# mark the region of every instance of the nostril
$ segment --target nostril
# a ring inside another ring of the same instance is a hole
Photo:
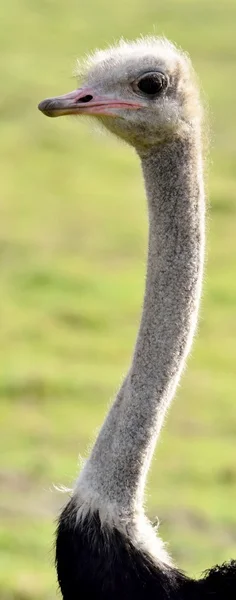
[[[92,100],[93,98],[93,96],[91,95],[86,95],[83,97],[78,99],[77,102],[78,103],[86,103]]]

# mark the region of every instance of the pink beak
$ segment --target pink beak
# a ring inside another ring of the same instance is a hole
[[[142,108],[143,107],[141,103],[129,101],[112,99],[105,96],[101,96],[96,93],[90,88],[80,88],[72,92],[58,97],[48,98],[40,102],[38,106],[39,110],[43,112],[46,116],[54,117],[72,114],[86,114],[95,115],[99,114],[104,115],[112,115],[112,108],[118,109],[117,108],[133,110]]]

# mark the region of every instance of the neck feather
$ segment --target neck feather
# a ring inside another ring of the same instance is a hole
[[[178,139],[154,148],[141,157],[142,166],[148,202],[149,223],[148,261],[145,294],[141,322],[130,369],[102,428],[89,458],[78,480],[75,492],[82,502],[99,511],[102,517],[109,520],[109,512],[114,512],[122,519],[132,519],[142,512],[143,496],[146,475],[165,414],[176,389],[192,340],[196,325],[201,288],[204,245],[204,201],[201,151],[198,133],[192,133],[186,140]]]

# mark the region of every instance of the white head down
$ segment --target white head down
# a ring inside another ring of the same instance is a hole
[[[97,51],[81,63],[78,68],[78,74],[83,86],[69,94],[44,100],[39,105],[39,109],[49,116],[61,116],[67,114],[84,114],[92,115],[99,119],[106,128],[141,151],[146,148],[176,137],[183,136],[186,131],[198,124],[201,117],[201,108],[194,73],[189,58],[171,43],[164,38],[147,37],[128,43],[122,40],[117,46],[101,51]]]

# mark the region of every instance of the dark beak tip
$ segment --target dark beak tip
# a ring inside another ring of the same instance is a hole
[[[38,105],[38,108],[41,112],[44,108],[45,104],[45,100],[41,101]]]
[[[44,113],[46,107],[46,103],[44,99],[43,101],[41,101],[38,105],[38,109],[42,112]]]
[[[51,106],[50,108],[50,103],[47,98],[46,100],[41,101],[38,105],[38,109],[45,115],[51,117],[49,116],[53,116],[52,111],[49,109],[53,107]]]

